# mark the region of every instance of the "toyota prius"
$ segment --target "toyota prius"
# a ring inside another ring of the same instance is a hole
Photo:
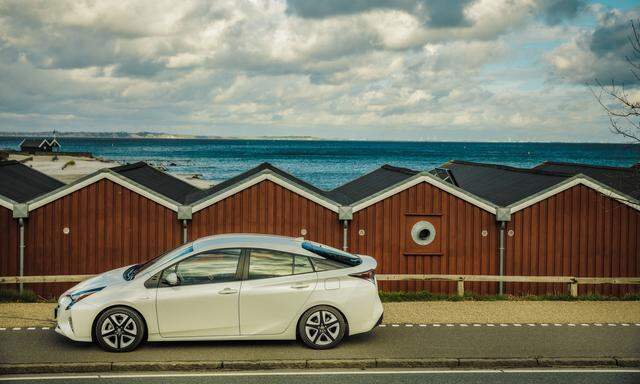
[[[346,336],[370,331],[382,321],[383,308],[379,298],[375,275],[376,261],[368,256],[356,255],[310,241],[279,236],[240,234],[209,236],[179,247],[145,263],[129,266],[104,273],[76,285],[61,296],[55,311],[57,332],[75,341],[95,342],[107,351],[124,352],[134,350],[142,341],[201,340],[300,340],[313,349],[327,349],[336,346]]]

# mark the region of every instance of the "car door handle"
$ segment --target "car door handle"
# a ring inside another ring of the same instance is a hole
[[[238,290],[230,288],[226,288],[221,290],[217,293],[222,294],[233,294],[238,293]]]
[[[309,284],[295,284],[290,286],[292,287],[290,288],[297,289],[303,289],[309,287]]]

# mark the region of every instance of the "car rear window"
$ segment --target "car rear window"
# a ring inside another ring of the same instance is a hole
[[[309,241],[304,241],[301,246],[304,249],[317,255],[321,256],[326,259],[343,264],[343,267],[352,266],[356,266],[362,263],[362,260],[356,255],[317,243]]]

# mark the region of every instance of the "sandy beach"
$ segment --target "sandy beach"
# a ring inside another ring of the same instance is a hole
[[[7,159],[19,161],[66,184],[73,182],[87,175],[95,172],[101,169],[112,168],[123,164],[122,163],[101,158],[52,153],[31,155],[27,154],[11,153]],[[192,174],[180,174],[168,172],[174,176],[198,188],[203,189],[210,188],[214,182],[197,178]]]

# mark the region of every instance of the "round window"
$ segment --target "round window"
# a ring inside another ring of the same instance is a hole
[[[427,245],[431,243],[435,240],[436,230],[432,223],[425,221],[419,221],[413,225],[411,232],[414,242],[420,245]]]

